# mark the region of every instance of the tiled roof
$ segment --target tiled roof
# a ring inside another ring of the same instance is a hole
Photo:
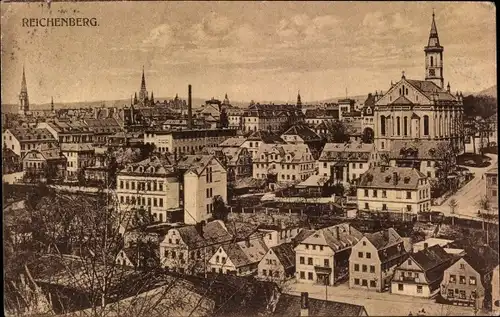
[[[251,264],[260,262],[263,257],[267,253],[268,249],[264,242],[260,239],[254,238],[252,239],[248,239],[248,241],[242,241],[225,245],[221,247],[225,250],[228,257],[235,266],[235,267],[239,267],[246,266]]]
[[[320,141],[321,139],[322,138],[311,129],[305,125],[301,124],[297,124],[299,125],[295,125],[290,128],[285,132],[281,135],[297,135],[303,139],[305,141]]]
[[[338,119],[339,117],[339,111],[338,107],[335,109],[307,109],[305,112],[305,117],[308,118],[327,118]]]
[[[247,140],[243,137],[231,137],[222,142],[219,146],[224,147],[239,147]]]
[[[9,131],[20,141],[24,141],[47,140],[51,140],[55,141],[55,139],[51,133],[47,129],[43,128],[9,128],[8,131]]]
[[[444,270],[448,268],[444,264],[451,261],[453,257],[445,251],[442,247],[438,245],[433,246],[425,249],[411,255],[411,257],[423,270],[425,275],[429,282],[434,281],[443,275]]]
[[[437,100],[450,101],[456,101],[456,98],[448,92],[444,91],[432,81],[428,81],[416,80],[407,79],[405,80],[422,93],[428,98],[432,100],[434,94]]]
[[[226,227],[228,232],[232,235],[236,242],[237,241],[242,240],[247,238],[251,236],[255,233],[257,232],[259,226],[260,225],[251,223],[238,221],[228,221],[230,222],[226,222]]]
[[[128,164],[125,168],[120,171],[120,173],[137,173],[142,174],[146,173],[162,175],[170,175],[174,173],[173,162],[166,156],[153,156],[151,157],[136,163],[132,163]]]
[[[321,229],[316,231],[310,236],[302,241],[301,244],[328,245],[334,251],[339,251],[346,248],[354,246],[363,236],[362,233],[347,223],[345,223]]]
[[[271,247],[269,252],[272,252],[271,251],[276,255],[278,259],[285,269],[296,266],[295,265],[295,252],[291,243],[282,243],[282,244],[272,247]]]
[[[323,186],[329,179],[329,177],[328,176],[316,175],[312,175],[304,181],[295,186],[298,187],[314,187]]]
[[[213,221],[206,224],[203,228],[203,238],[200,234],[194,225],[190,225],[182,227],[176,229],[179,233],[184,243],[190,248],[199,248],[203,246],[207,246],[219,244],[224,243],[231,241],[232,237],[228,232],[224,224],[220,221]]]
[[[370,158],[370,154],[374,148],[374,144],[362,143],[327,143],[324,147],[319,159],[319,161],[332,161],[336,160],[357,161],[367,162]]]
[[[365,234],[366,238],[372,243],[377,250],[379,250],[401,242],[402,242],[402,238],[400,236],[393,228],[388,228],[390,229],[386,229],[373,233],[369,233]]]
[[[499,254],[495,250],[490,247],[486,245],[483,245],[472,248],[465,248],[466,254],[463,259],[470,265],[479,273],[483,275],[490,272],[498,265],[499,261]]]
[[[264,131],[258,130],[260,131],[256,131],[249,136],[247,140],[252,141],[261,141],[265,143],[266,144],[285,144],[286,142],[278,135],[272,132],[268,131]]]
[[[59,146],[61,146],[61,151],[70,152],[77,152],[94,151],[94,148],[92,144],[88,143],[63,143]]]
[[[364,306],[333,301],[328,301],[312,298],[308,298],[309,312],[308,316],[362,316],[367,314]],[[281,294],[275,310],[272,316],[281,316],[285,317],[295,316],[299,316],[301,311],[301,297],[287,294]]]
[[[279,154],[279,161],[273,160],[278,163],[283,162],[307,162],[313,160],[312,155],[309,150],[308,146],[304,144],[295,144],[297,145],[288,144],[276,145],[264,144],[260,146],[256,156],[253,160],[253,162],[266,162],[266,156],[271,153]],[[263,154],[265,157],[263,160],[261,157]],[[290,156],[290,160],[287,160],[288,155]]]
[[[369,170],[362,174],[359,183],[358,188],[368,187],[372,188],[399,189],[417,189],[419,184],[419,180],[427,177],[416,169],[412,168],[394,167],[371,167]],[[397,181],[394,181],[394,173],[396,173]]]
[[[294,244],[299,244],[304,240],[310,236],[315,233],[315,230],[303,229],[293,238]]]
[[[60,150],[57,146],[50,144],[41,144],[36,147],[37,148],[26,153],[25,157],[27,157],[28,153],[33,152],[39,152],[45,159],[46,160],[57,160],[61,159],[62,160],[66,160],[66,156],[62,155]]]
[[[212,155],[186,155],[181,157],[177,163],[177,167],[183,171],[193,171],[199,176],[203,171],[213,159],[217,159]]]
[[[416,142],[401,140],[394,140],[391,151],[389,153],[389,158],[394,159],[401,159],[407,157],[413,159],[436,159],[435,154],[437,149],[441,146],[446,146],[448,141],[427,140],[419,140]]]

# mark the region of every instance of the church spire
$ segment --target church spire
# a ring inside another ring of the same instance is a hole
[[[436,25],[435,20],[435,14],[433,10],[431,27],[430,31],[428,45],[429,47],[433,46],[438,47],[440,46],[439,41],[439,39]]]
[[[302,106],[301,98],[300,94],[300,90],[298,90],[297,101],[297,106],[300,107]]]
[[[27,93],[27,87],[25,73],[25,68],[23,64],[22,82],[21,85],[21,92],[23,92]]]
[[[54,111],[54,104],[53,97],[51,97],[51,111]]]
[[[154,95],[152,90],[151,95],[150,101],[151,105],[154,105],[155,101],[154,100]]]
[[[144,67],[143,65],[142,73],[141,88],[141,90],[146,90],[145,76],[144,71]]]

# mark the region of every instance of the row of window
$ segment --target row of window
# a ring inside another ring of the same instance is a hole
[[[263,269],[262,272],[262,276],[266,276],[278,278],[280,277],[280,272],[278,271],[269,270],[269,271],[268,273],[266,269]]]
[[[372,189],[372,196],[373,198],[377,198],[378,196],[378,190],[374,189],[373,191]],[[410,191],[406,191],[406,199],[412,199],[412,192]],[[387,192],[386,190],[382,190],[381,193],[381,197],[383,198],[387,198]],[[401,199],[401,191],[396,191],[396,197],[397,199]],[[369,197],[369,191],[370,190],[366,189],[364,191],[364,197]]]
[[[359,264],[354,264],[354,270],[355,272],[359,272],[360,271],[360,267]],[[368,268],[368,266],[363,264],[361,268],[362,268],[362,272],[367,272]],[[374,265],[370,265],[370,273],[375,273],[375,267]]]
[[[324,162],[323,164],[323,168],[328,168],[328,162]],[[360,165],[358,165],[359,167],[357,168],[362,169],[363,169],[363,163],[357,163]],[[354,161],[352,164],[352,168],[354,169],[356,168],[356,164]],[[354,173],[353,175],[355,175]],[[355,178],[354,176],[353,178]]]
[[[207,188],[206,191],[206,198],[211,198],[213,195],[213,189],[211,188]]]
[[[364,205],[364,209],[366,210],[370,210],[370,206],[369,203],[365,203]],[[412,205],[406,205],[406,211],[411,212],[412,210]],[[382,206],[382,210],[387,211],[388,209],[387,204],[383,203]],[[422,206],[424,205],[420,205],[421,207],[421,212],[422,210]]]
[[[417,293],[421,294],[422,292],[423,294],[423,286],[419,285],[417,285]],[[400,291],[404,291],[404,284],[400,284],[402,283],[398,284],[398,290]]]
[[[214,204],[210,203],[206,205],[206,210],[207,214],[212,213],[213,211],[213,205]]]
[[[324,259],[323,264],[324,267],[330,267],[330,264],[329,259]],[[314,265],[313,262],[313,258],[309,257],[307,259],[307,265]],[[305,265],[305,257],[301,256],[299,259],[299,263],[303,265]]]
[[[354,280],[354,284],[357,285],[365,286],[367,287],[368,285],[368,280],[364,279],[360,279],[356,278]],[[370,287],[376,287],[376,281],[372,280],[370,281]],[[360,283],[361,281],[361,285]]]
[[[124,195],[119,195],[120,203],[130,204],[135,205],[149,206],[158,207],[163,207],[163,198],[151,198],[139,197]]]
[[[122,189],[127,189],[136,190],[137,186],[137,190],[141,190],[146,191],[144,190],[153,191],[163,191],[163,182],[149,181],[126,181],[120,180],[119,184],[119,188]]]
[[[455,275],[450,275],[449,282],[450,283],[455,284],[457,281],[457,276]],[[469,279],[469,285],[476,285],[477,282],[475,277],[470,276]],[[467,284],[466,281],[466,276],[461,276],[460,274],[459,279],[459,284]]]
[[[448,298],[467,299],[466,292],[465,290],[453,289],[448,289],[447,296]],[[476,291],[474,290],[472,290],[470,295],[470,299],[475,299],[476,297]]]
[[[299,279],[303,279],[304,280],[306,279],[305,274],[305,272],[304,271],[300,271],[299,274]],[[314,273],[312,272],[308,272],[308,274],[307,279],[310,280],[314,280]]]

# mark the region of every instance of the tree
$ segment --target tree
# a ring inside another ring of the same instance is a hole
[[[481,209],[487,211],[487,212],[490,211],[491,207],[490,201],[486,196],[482,196],[477,202],[477,206]]]
[[[223,199],[220,195],[217,195],[213,197],[213,215],[214,219],[221,220],[225,222],[227,221],[228,217],[228,209]]]
[[[362,142],[365,143],[373,143],[374,137],[374,133],[372,129],[370,128],[365,128],[363,132],[362,138]]]
[[[334,121],[325,121],[325,124],[327,128],[328,132],[326,136],[327,140],[327,142],[334,143],[341,143],[348,142],[350,138],[349,137],[349,129],[345,122],[338,120]]]
[[[458,206],[458,202],[454,199],[456,198],[451,198],[448,204],[448,205],[450,208],[450,212],[451,214],[455,214],[455,212]]]
[[[451,188],[449,178],[450,174],[455,170],[456,164],[456,160],[458,153],[458,148],[454,146],[451,141],[441,143],[434,149],[430,149],[431,155],[436,161],[437,170],[438,186],[443,186],[447,189]]]
[[[497,113],[497,99],[491,96],[481,95],[476,96],[470,95],[463,98],[463,107],[465,116],[474,117],[478,116],[485,119]]]

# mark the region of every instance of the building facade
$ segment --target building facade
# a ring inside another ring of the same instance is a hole
[[[486,182],[486,186],[485,191],[486,197],[491,206],[493,210],[498,210],[498,168],[495,167],[488,170],[485,174]]]

